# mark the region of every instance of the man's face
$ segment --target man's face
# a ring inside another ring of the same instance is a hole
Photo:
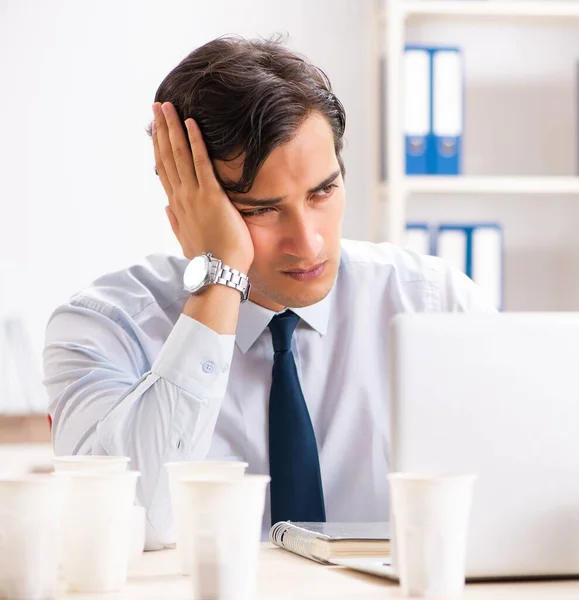
[[[303,122],[292,140],[272,151],[260,169],[251,190],[244,194],[230,194],[230,198],[245,220],[254,245],[255,257],[249,273],[252,286],[251,300],[274,311],[289,307],[299,308],[317,303],[329,294],[335,279],[340,259],[341,224],[345,199],[344,183],[335,153],[332,130],[326,118],[315,112]],[[239,181],[242,171],[242,161],[226,162],[216,161],[216,169],[222,180]]]

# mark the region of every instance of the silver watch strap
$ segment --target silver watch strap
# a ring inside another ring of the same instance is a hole
[[[211,257],[210,262],[210,278],[212,283],[225,285],[238,290],[241,294],[241,302],[244,302],[248,299],[251,286],[249,280],[248,276],[235,269],[224,264],[219,260]]]

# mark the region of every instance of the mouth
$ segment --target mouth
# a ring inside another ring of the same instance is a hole
[[[321,276],[325,270],[326,265],[328,261],[326,261],[308,269],[292,270],[282,271],[283,274],[292,278],[298,281],[306,281],[313,280]]]

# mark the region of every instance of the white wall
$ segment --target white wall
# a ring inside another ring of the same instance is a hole
[[[45,324],[54,307],[102,273],[124,266],[153,251],[180,251],[166,222],[163,191],[154,175],[151,143],[144,130],[149,121],[154,94],[163,77],[192,49],[220,35],[230,33],[265,37],[277,32],[289,33],[289,45],[309,57],[327,72],[348,113],[345,158],[348,169],[347,185],[350,202],[345,221],[345,234],[351,237],[367,238],[367,204],[372,184],[370,174],[371,140],[370,52],[371,1],[331,0],[210,0],[103,0],[96,2],[72,0],[4,0],[0,9],[0,106],[3,119],[0,153],[0,283],[2,302],[22,311],[32,338],[34,359],[39,365]]]
[[[464,156],[464,173],[475,175],[577,175],[577,64],[579,60],[579,28],[575,26],[520,26],[491,23],[422,24],[408,28],[408,42],[459,45],[464,51],[466,80]],[[575,196],[470,196],[445,198],[417,196],[410,199],[408,217],[413,220],[497,220],[505,227],[506,257],[506,310],[579,310],[579,198]]]
[[[98,2],[71,0],[4,0],[0,7],[0,62],[2,138],[0,149],[0,290],[0,309],[7,304],[21,310],[32,338],[34,360],[40,364],[44,327],[50,313],[62,301],[103,272],[119,268],[153,251],[180,251],[165,220],[163,193],[154,175],[151,147],[144,129],[150,119],[153,95],[162,78],[192,49],[223,33],[266,36],[279,31],[289,33],[289,45],[305,54],[327,71],[348,113],[346,156],[348,201],[344,235],[360,238],[370,237],[369,196],[372,189],[373,129],[371,87],[371,54],[372,0],[163,0],[102,0]],[[471,174],[575,174],[577,161],[575,72],[579,51],[578,28],[525,28],[479,25],[412,27],[408,41],[458,44],[464,48],[467,67],[465,171]],[[466,197],[449,199],[418,197],[409,202],[409,219],[497,219],[505,225],[507,248],[507,309],[566,309],[579,307],[579,241],[576,233],[579,216],[579,197]]]

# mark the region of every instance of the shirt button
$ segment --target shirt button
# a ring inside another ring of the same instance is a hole
[[[204,362],[202,367],[204,372],[208,374],[213,372],[215,368],[215,364],[214,363],[210,361],[205,361],[207,362]]]

